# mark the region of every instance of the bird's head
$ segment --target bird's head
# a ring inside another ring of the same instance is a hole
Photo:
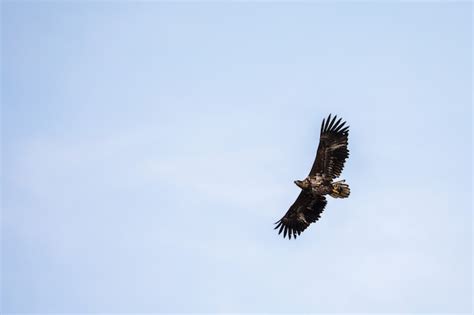
[[[310,184],[309,186],[309,181],[305,179],[306,180],[300,181],[302,180],[295,180],[294,183],[299,187],[302,189],[306,189],[309,188]]]

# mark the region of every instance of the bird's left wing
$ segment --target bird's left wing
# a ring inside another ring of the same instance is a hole
[[[326,205],[327,201],[324,196],[317,196],[315,197],[310,193],[301,190],[301,192],[296,200],[283,217],[275,223],[276,225],[275,229],[279,229],[279,234],[284,233],[283,236],[289,235],[288,236],[290,240],[293,236],[295,238],[299,235],[312,223],[318,220]]]
[[[348,144],[348,140],[349,126],[344,126],[347,122],[341,122],[342,119],[337,120],[337,115],[332,118],[330,114],[327,119],[322,122],[321,127],[320,140],[316,157],[309,175],[312,176],[319,174],[323,175],[328,179],[334,179],[340,176],[345,162],[349,155]]]

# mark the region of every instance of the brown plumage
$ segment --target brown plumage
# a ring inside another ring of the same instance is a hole
[[[350,193],[349,187],[344,180],[334,182],[333,180],[340,176],[345,162],[349,155],[348,144],[348,138],[349,126],[345,126],[346,122],[342,122],[341,118],[337,120],[337,116],[331,118],[331,113],[327,119],[323,119],[321,126],[320,140],[315,160],[309,174],[304,180],[295,182],[302,190],[296,200],[283,217],[277,223],[275,229],[279,229],[279,234],[283,233],[284,238],[288,235],[289,239],[301,234],[310,224],[316,222],[320,217],[327,203],[325,195],[329,195],[335,198],[347,198]]]
[[[348,136],[349,126],[343,127],[347,122],[341,122],[341,118],[336,121],[337,115],[331,121],[331,114],[325,122],[324,118],[321,127],[320,142],[317,150],[317,154],[311,170],[309,174],[311,176],[318,174],[324,174],[327,179],[334,179],[340,176],[345,162],[349,155],[348,144]]]

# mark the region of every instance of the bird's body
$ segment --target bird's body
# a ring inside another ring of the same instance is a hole
[[[345,122],[341,123],[341,119],[336,121],[337,115],[331,121],[331,114],[327,119],[322,121],[320,140],[315,161],[309,174],[304,180],[296,180],[295,184],[302,189],[297,199],[286,213],[283,218],[278,221],[275,229],[279,229],[279,233],[284,232],[284,238],[288,234],[289,238],[294,237],[294,238],[307,228],[310,224],[318,220],[327,203],[326,195],[336,198],[347,198],[350,193],[349,187],[344,180],[334,181],[341,173],[345,162],[349,155],[348,146],[348,126],[344,128]]]
[[[307,176],[304,180],[300,181],[295,181],[295,184],[305,191],[310,192],[314,196],[330,195],[335,198],[344,198],[348,196],[350,192],[349,188],[347,184],[345,184],[345,180],[335,182],[330,179],[326,179],[323,175],[318,174],[314,176]]]

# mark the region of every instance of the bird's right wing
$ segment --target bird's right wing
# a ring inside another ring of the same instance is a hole
[[[296,200],[283,217],[274,224],[278,225],[274,228],[279,230],[279,234],[283,233],[284,238],[288,234],[290,240],[292,236],[295,238],[299,235],[312,223],[318,220],[326,205],[327,201],[324,196],[319,196],[315,197],[310,193],[303,191],[301,192]]]

